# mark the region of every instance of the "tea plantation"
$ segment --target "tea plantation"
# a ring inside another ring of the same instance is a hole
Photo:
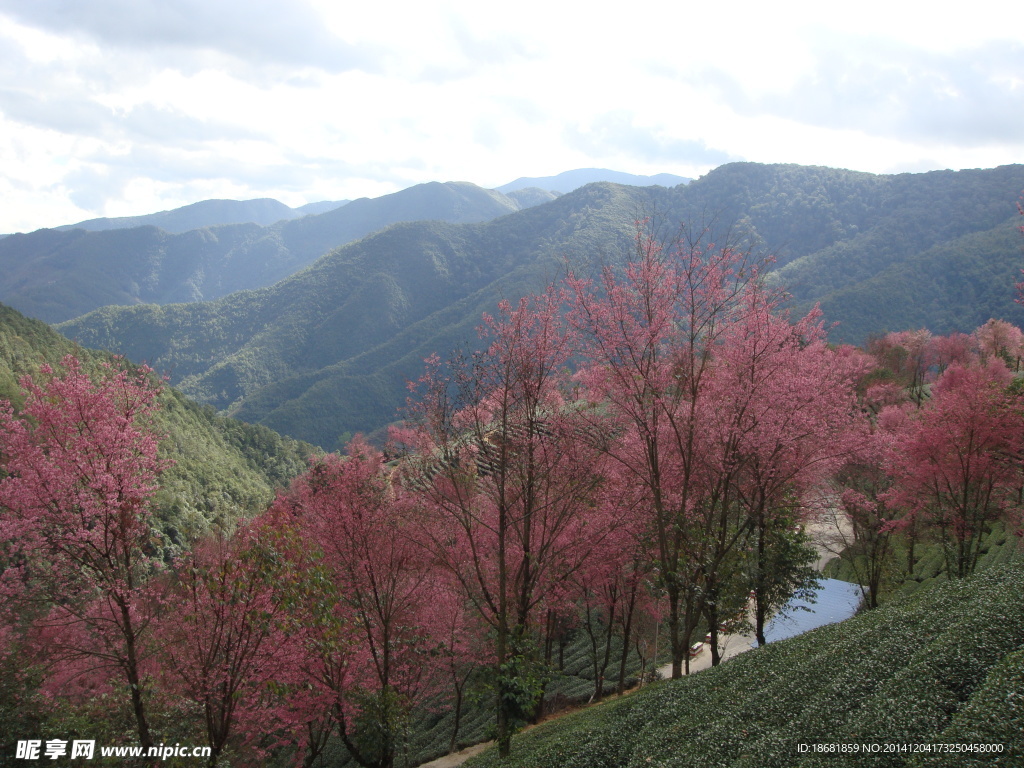
[[[662,682],[630,695],[539,726],[515,737],[511,759],[500,762],[494,749],[464,764],[468,767],[591,768],[710,767],[761,768],[800,766],[1024,766],[1024,559],[1018,553],[964,581],[937,582],[873,611],[739,656],[720,667],[681,680]],[[1002,751],[968,751],[976,745]]]

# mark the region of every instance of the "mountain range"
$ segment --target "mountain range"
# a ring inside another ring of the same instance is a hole
[[[222,199],[204,200],[177,208],[149,214],[121,217],[103,217],[52,227],[59,230],[81,229],[95,231],[153,226],[173,234],[181,234],[196,229],[232,224],[251,223],[266,227],[279,222],[327,212],[348,204],[349,200],[312,202],[294,208],[269,197],[242,201]],[[495,189],[516,201],[520,208],[541,203],[590,183],[604,181],[636,186],[662,185],[667,186],[688,183],[690,179],[667,173],[646,176],[605,169],[588,168],[568,171],[549,177],[520,178]],[[9,235],[0,233],[0,240]]]
[[[194,397],[247,420],[261,422],[293,435],[313,428],[321,444],[333,444],[355,431],[371,431],[394,418],[395,406],[404,400],[406,378],[415,378],[424,358],[437,348],[446,354],[472,336],[482,311],[492,311],[500,297],[516,297],[559,275],[563,253],[583,256],[601,247],[627,248],[639,188],[595,184],[546,204],[480,224],[454,224],[438,221],[397,224],[334,251],[306,269],[268,288],[235,293],[213,302],[102,308],[58,328],[87,346],[117,349],[132,359],[148,361]]]
[[[63,322],[104,305],[161,304],[215,299],[235,291],[267,286],[303,268],[331,249],[401,221],[433,220],[460,223],[478,222],[551,201],[560,194],[597,180],[609,180],[643,186],[658,183],[682,183],[685,179],[667,174],[647,177],[600,169],[580,169],[551,177],[517,180],[499,190],[486,190],[467,182],[427,183],[373,199],[311,203],[294,209],[272,199],[242,201],[208,200],[168,211],[132,217],[97,219],[0,238],[0,301],[47,322]]]
[[[201,301],[218,298],[236,291],[268,286],[307,266],[330,250],[400,221],[437,220],[459,223],[482,221],[519,210],[519,204],[503,194],[460,182],[433,183],[417,186],[380,198],[356,200],[327,212],[278,221],[268,227],[250,223],[216,225],[175,234],[152,225],[100,231],[43,229],[32,233],[10,235],[0,241],[0,300],[26,314],[51,322],[65,321],[102,306]]]
[[[481,221],[552,201],[561,193],[598,179],[623,180],[637,184],[685,182],[684,178],[666,173],[650,177],[599,169],[582,169],[544,178],[518,180],[499,189],[484,189],[468,182],[429,182],[374,199],[313,203],[293,209],[275,200],[209,200],[169,211],[130,217],[94,219],[0,238],[0,301],[49,323],[60,323],[106,304],[172,303],[215,299],[235,291],[266,287],[295,272],[332,249],[399,221],[437,220],[458,223]]]
[[[179,234],[195,229],[226,224],[254,223],[263,226],[268,226],[279,221],[300,218],[307,215],[322,213],[340,207],[350,201],[316,202],[293,208],[273,199],[262,198],[244,201],[226,200],[206,200],[170,210],[140,216],[92,219],[58,227],[56,229],[83,229],[91,231],[101,231],[149,226],[156,226],[170,233]]]
[[[112,349],[164,371],[185,393],[222,411],[331,449],[357,431],[372,432],[394,419],[407,394],[405,382],[420,375],[423,358],[472,344],[481,313],[560,277],[569,264],[582,271],[620,259],[630,251],[636,219],[646,218],[668,233],[679,221],[711,232],[707,237],[776,256],[774,278],[790,289],[796,313],[820,303],[834,341],[860,342],[876,332],[926,326],[939,333],[972,330],[993,316],[1024,324],[1024,311],[1012,301],[1022,248],[1015,203],[1024,185],[1024,166],[887,176],[815,167],[742,163],[723,166],[687,185],[637,187],[598,182],[520,211],[495,192],[464,185],[425,185],[414,194],[442,190],[451,202],[488,199],[493,205],[474,222],[414,221],[396,223],[341,246],[273,285],[224,295],[216,300],[165,305],[106,306],[57,326],[85,346]],[[358,200],[337,210],[282,225],[311,227],[324,217],[351,213]]]

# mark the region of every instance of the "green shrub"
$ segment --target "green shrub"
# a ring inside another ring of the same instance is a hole
[[[718,668],[677,681],[664,681],[626,698],[584,710],[525,733],[515,738],[511,760],[501,763],[489,751],[467,763],[467,768],[593,766],[616,768],[742,766],[749,768],[862,765],[948,765],[950,760],[899,752],[874,754],[799,752],[800,744],[864,744],[986,741],[1005,745],[1005,766],[1024,750],[1021,723],[1024,713],[1024,564],[1018,556],[1006,565],[996,566],[963,581],[937,580],[916,594],[851,619],[741,655]],[[971,757],[992,761],[992,754]]]

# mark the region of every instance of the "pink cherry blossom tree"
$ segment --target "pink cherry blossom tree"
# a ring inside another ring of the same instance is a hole
[[[637,516],[631,515],[622,521],[593,553],[584,566],[577,572],[574,581],[581,626],[590,641],[589,652],[594,680],[593,702],[604,696],[616,636],[620,642],[616,689],[620,694],[624,691],[628,661],[638,614],[646,609],[650,596],[647,584],[651,577],[651,564],[644,547],[630,524]]]
[[[868,352],[876,358],[880,367],[887,372],[898,386],[904,389],[911,400],[920,407],[927,397],[927,377],[928,371],[934,360],[934,342],[932,334],[925,328],[915,331],[891,332],[882,337],[870,340],[868,344]]]
[[[233,537],[215,536],[198,543],[178,560],[164,590],[162,618],[158,625],[160,640],[157,655],[165,695],[189,701],[200,709],[207,743],[211,749],[208,766],[216,766],[229,744],[248,742],[250,749],[258,750],[266,736],[284,725],[297,725],[270,690],[294,682],[293,664],[297,653],[294,618],[303,612],[296,610],[300,600],[318,604],[317,596],[303,589],[302,546],[287,517],[269,513],[243,526]]]
[[[981,540],[992,522],[1002,516],[1021,481],[1019,458],[1024,430],[1020,410],[1007,388],[1013,377],[1002,358],[990,358],[984,362],[965,367],[957,364],[950,366],[932,388],[932,400],[914,418],[890,467],[897,483],[884,497],[889,503],[906,506],[912,520],[921,520],[944,545],[949,576],[964,576],[972,572],[977,561]]]
[[[716,482],[706,474],[703,440],[707,430],[702,417],[714,406],[708,403],[708,384],[716,346],[737,311],[739,298],[755,288],[756,269],[741,252],[703,244],[700,239],[678,240],[666,248],[639,225],[637,230],[635,255],[622,271],[606,266],[597,282],[570,275],[567,280],[571,293],[570,325],[579,333],[578,355],[586,364],[578,376],[596,411],[610,423],[615,438],[606,451],[618,474],[644,493],[643,503],[635,508],[648,510],[647,525],[658,573],[668,603],[667,618],[673,677],[681,676],[689,639],[699,620],[699,557],[692,556],[700,545],[693,519],[705,506]]]
[[[149,503],[165,463],[158,458],[152,418],[159,405],[160,386],[146,368],[132,369],[118,363],[105,364],[93,380],[75,357],[67,356],[57,370],[43,365],[41,384],[27,377],[21,382],[25,398],[23,410],[17,416],[9,402],[0,407],[0,460],[7,475],[0,482],[0,505],[6,509],[0,533],[16,560],[22,561],[31,597],[50,607],[42,621],[67,631],[51,632],[53,661],[89,658],[93,664],[114,670],[128,688],[140,745],[153,745],[146,705],[149,685],[143,674],[143,646],[155,608],[144,592],[148,578],[160,567],[154,556],[157,535],[151,526]]]
[[[400,745],[401,728],[410,706],[436,682],[433,665],[423,663],[438,641],[430,635],[430,613],[443,610],[431,576],[430,560],[409,534],[411,512],[390,481],[381,453],[358,437],[347,445],[347,457],[329,456],[319,459],[278,501],[275,508],[296,517],[308,549],[318,552],[325,573],[335,586],[338,626],[347,630],[351,643],[324,643],[322,637],[311,647],[310,673],[334,698],[334,718],[341,741],[360,765],[391,768]]]
[[[894,558],[899,529],[905,528],[904,510],[889,501],[893,480],[889,470],[897,459],[904,433],[910,424],[909,403],[889,405],[863,423],[864,432],[836,476],[839,505],[850,524],[848,531],[843,525],[837,530],[834,553],[849,564],[862,588],[865,605],[869,608],[878,607],[881,595],[895,568]]]
[[[1019,328],[1003,320],[991,319],[973,333],[983,357],[1000,357],[1015,371],[1019,371],[1022,356],[1024,356],[1024,334]]]
[[[821,496],[821,491],[857,441],[855,384],[867,370],[868,360],[850,348],[831,349],[825,342],[825,332],[816,310],[794,323],[777,310],[772,299],[755,290],[743,296],[738,314],[723,333],[712,362],[708,401],[713,411],[706,416],[710,437],[703,454],[710,463],[708,473],[716,479],[714,503],[706,505],[704,541],[708,544],[703,578],[708,596],[705,609],[712,638],[712,659],[717,663],[716,632],[721,621],[720,606],[727,604],[718,593],[718,580],[734,569],[724,567],[733,546],[746,547],[754,601],[755,631],[762,645],[767,615],[810,578],[811,554],[803,554],[789,531],[803,522],[809,503]]]
[[[437,566],[446,569],[477,616],[493,634],[490,663],[495,681],[497,739],[500,754],[508,755],[512,731],[532,714],[543,686],[537,670],[539,620],[545,606],[559,603],[568,578],[586,561],[589,550],[604,536],[604,527],[589,514],[601,480],[599,438],[579,416],[580,404],[573,401],[566,371],[572,348],[559,310],[564,297],[552,288],[543,295],[525,298],[514,306],[504,301],[497,317],[485,316],[479,333],[489,346],[471,358],[455,358],[446,366],[434,357],[419,385],[406,427],[393,435],[408,452],[401,483],[420,499],[419,538]]]

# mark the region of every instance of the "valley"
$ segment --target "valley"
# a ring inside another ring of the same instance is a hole
[[[418,376],[425,357],[473,344],[480,314],[564,274],[568,266],[583,272],[628,256],[638,219],[649,218],[665,237],[683,223],[691,235],[729,243],[775,260],[770,278],[790,292],[795,313],[820,303],[834,342],[860,343],[885,330],[925,327],[937,333],[969,331],[993,317],[1024,323],[1024,313],[1007,287],[1016,281],[1020,251],[1015,202],[1024,186],[1024,166],[1008,166],[990,170],[880,176],[821,168],[732,164],[689,184],[670,188],[593,184],[524,210],[485,208],[495,200],[480,188],[439,186],[407,191],[426,198],[439,193],[449,214],[470,215],[461,200],[477,199],[476,223],[442,222],[438,207],[415,208],[426,218],[431,209],[436,220],[399,223],[320,255],[342,237],[323,218],[357,213],[359,200],[330,213],[286,223],[282,237],[300,226],[319,233],[306,250],[308,266],[283,258],[254,271],[236,256],[222,265],[236,283],[256,275],[294,271],[276,283],[206,301],[166,305],[106,306],[64,322],[59,330],[84,345],[113,350],[163,371],[190,396],[217,409],[332,450],[356,432],[372,433],[394,420],[405,399],[405,382]],[[371,216],[364,231],[381,223]],[[404,205],[389,220],[399,222]],[[74,278],[75,287],[90,281]]]

